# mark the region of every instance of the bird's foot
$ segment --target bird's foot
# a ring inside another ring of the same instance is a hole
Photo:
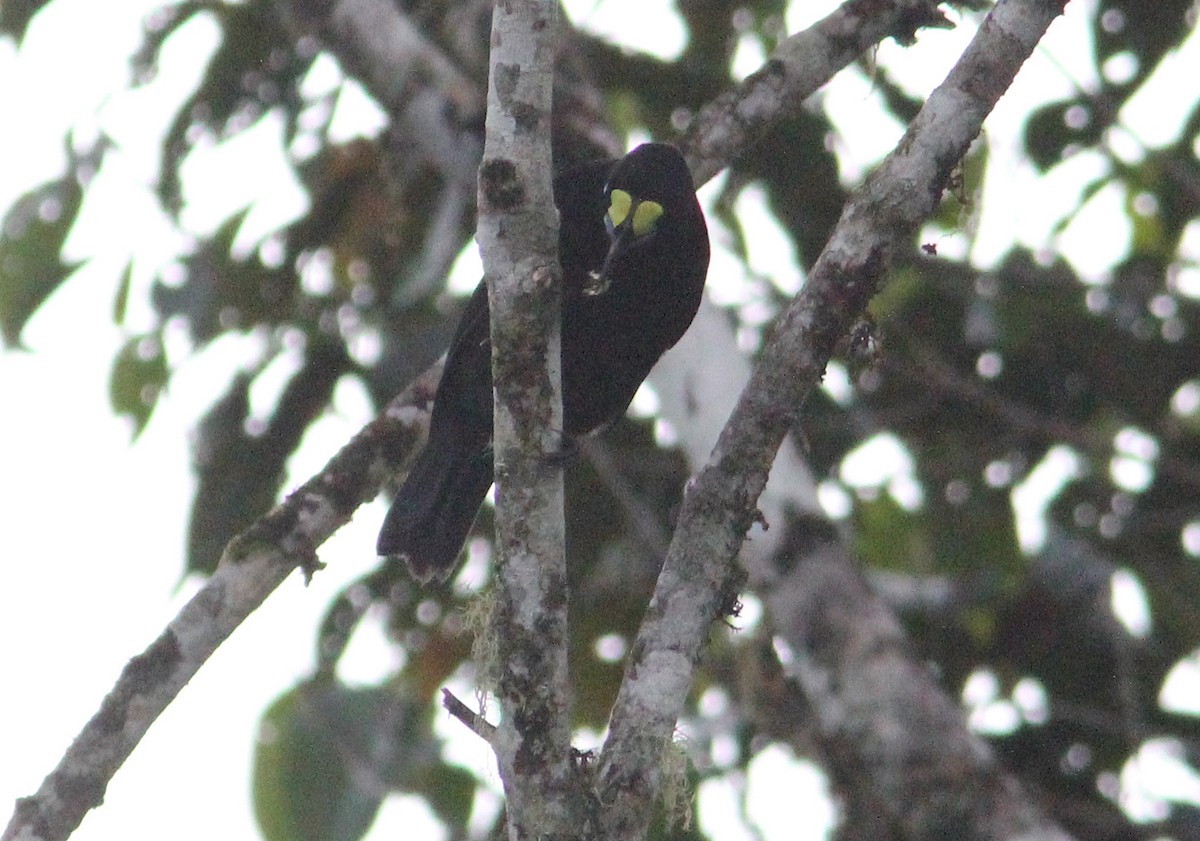
[[[602,295],[607,292],[611,284],[611,279],[603,272],[591,271],[588,275],[588,279],[583,288],[583,295],[590,297],[594,297]]]

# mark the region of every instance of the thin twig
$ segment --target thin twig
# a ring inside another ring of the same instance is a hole
[[[497,728],[459,699],[448,688],[443,688],[443,705],[448,712],[495,749]]]

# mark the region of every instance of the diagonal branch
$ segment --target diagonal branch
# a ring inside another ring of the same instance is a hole
[[[461,69],[458,63],[427,36],[397,4],[383,0],[334,0],[317,4],[303,0],[275,0],[278,7],[299,33],[318,39],[388,112],[393,129],[398,129],[408,144],[415,144],[424,158],[437,162],[449,182],[464,184],[472,181],[478,157],[478,145],[470,128],[482,117],[485,105],[480,84]],[[413,157],[411,145],[403,151],[406,156]]]
[[[943,28],[951,26],[939,9],[940,0],[893,0],[883,3],[873,0],[850,0],[808,29],[788,37],[776,49],[762,68],[703,108],[690,123],[680,145],[697,185],[705,183],[747,147],[753,144],[781,117],[796,112],[807,98],[840,70],[887,37],[910,44],[917,30],[928,27]]]
[[[59,841],[70,836],[88,810],[101,804],[109,781],[157,718],[219,646],[297,567],[310,571],[317,567],[316,549],[351,517],[356,507],[376,496],[386,478],[403,465],[426,433],[429,407],[442,369],[440,363],[431,367],[337,454],[324,469],[229,544],[215,573],[144,652],[129,662],[96,713],[34,795],[19,801],[3,841]]]
[[[759,518],[756,504],[781,441],[798,418],[806,398],[819,383],[832,350],[877,291],[895,251],[936,208],[952,171],[982,127],[982,123],[1055,17],[1061,13],[1066,0],[1000,0],[944,83],[931,95],[896,148],[852,197],[805,287],[779,321],[760,362],[706,465],[687,491],[671,550],[631,656],[613,714],[599,769],[602,801],[610,807],[602,815],[604,839],[643,837],[659,787],[658,760],[680,714],[709,625],[717,618],[731,581],[736,556],[748,527]]]
[[[1070,841],[1066,833],[1049,819],[1017,781],[1004,770],[987,741],[968,729],[962,711],[912,650],[902,627],[888,606],[869,588],[858,566],[831,529],[800,522],[784,536],[786,545],[773,557],[753,566],[752,587],[763,598],[787,673],[798,681],[811,707],[832,774],[862,807],[857,811],[876,825],[897,828],[896,836],[915,841],[941,841],[950,825],[961,839],[1020,837],[1032,841]]]

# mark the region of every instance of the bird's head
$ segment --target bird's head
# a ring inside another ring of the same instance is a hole
[[[689,221],[700,214],[692,178],[683,157],[673,145],[648,143],[638,147],[617,162],[605,187],[605,195],[608,202],[604,220],[611,240],[608,253],[600,271],[592,273],[592,282],[585,291],[592,296],[602,294],[608,289],[613,273],[623,261],[633,259],[660,240],[664,232],[672,229],[687,230]]]

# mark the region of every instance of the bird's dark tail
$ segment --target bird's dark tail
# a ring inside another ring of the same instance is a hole
[[[378,537],[377,548],[378,555],[403,557],[415,579],[425,582],[434,579],[446,580],[455,569],[455,562],[493,480],[493,467],[490,451],[464,446],[466,442],[461,440],[430,442],[415,462],[386,515]]]

